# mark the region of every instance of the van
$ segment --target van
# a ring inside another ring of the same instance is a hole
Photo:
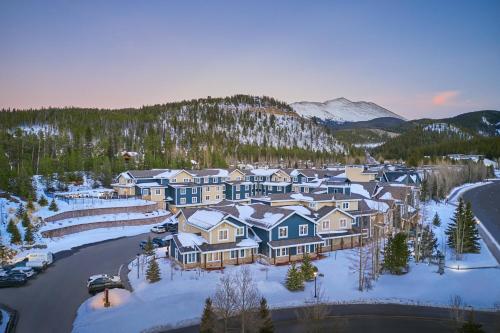
[[[48,266],[53,263],[53,254],[50,252],[45,252],[39,251],[41,252],[33,252],[28,254],[26,258],[27,258],[26,267],[30,267],[37,271],[39,271],[43,270]]]

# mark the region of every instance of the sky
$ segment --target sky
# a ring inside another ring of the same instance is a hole
[[[0,1],[0,108],[34,108],[52,106],[78,106],[111,108],[134,107],[211,96],[226,96],[240,93],[271,96],[287,102],[306,101],[323,101],[340,97],[374,102],[409,119],[428,117],[439,118],[477,110],[490,109],[500,110],[500,1],[379,0],[375,1],[267,1],[263,0],[241,1],[125,1],[24,1]]]

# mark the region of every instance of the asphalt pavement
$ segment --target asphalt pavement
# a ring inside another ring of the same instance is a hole
[[[469,201],[471,202],[474,215],[480,220],[483,225],[500,245],[500,180],[495,180],[490,184],[470,189],[462,195],[465,201]]]
[[[86,286],[86,281],[90,275],[104,273],[117,275],[120,266],[130,261],[140,252],[139,241],[148,238],[149,233],[136,236],[116,239],[83,246],[69,251],[61,252],[55,255],[55,262],[44,272],[31,279],[26,286],[15,288],[0,288],[0,302],[19,312],[16,333],[66,333],[71,332],[74,319],[78,308],[89,296]]]

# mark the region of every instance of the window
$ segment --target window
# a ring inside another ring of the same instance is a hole
[[[308,204],[309,208],[315,209],[316,207],[316,203],[315,202],[311,202]]]
[[[187,183],[191,181],[190,180],[189,178],[185,178],[184,177],[183,182]]]
[[[218,179],[217,177],[213,177],[212,180],[213,183],[217,183]]]
[[[216,189],[217,192],[221,191],[220,190],[220,186],[217,186]]]
[[[279,227],[278,232],[278,238],[286,238],[288,235],[288,227]]]
[[[249,185],[245,185],[245,190],[248,191],[249,189]]]
[[[220,259],[220,254],[219,252],[215,252],[213,253],[208,253],[207,256],[207,262],[212,262],[221,260]]]
[[[298,177],[293,177],[293,182],[298,182]]]
[[[250,181],[251,179],[251,177],[250,176],[246,176],[245,179],[246,181]]]
[[[155,189],[155,195],[160,195],[161,194],[161,190],[159,189]]]
[[[239,175],[237,178],[236,176],[236,181],[241,181],[241,177]]]
[[[238,227],[236,232],[236,236],[244,236],[244,227]]]
[[[198,177],[195,178],[195,183],[198,183],[198,185],[201,181],[202,180]]]
[[[210,196],[208,195],[206,195],[205,198],[205,200],[209,201],[210,200]]]
[[[240,185],[239,188],[240,191],[243,191],[244,189],[244,185]]]
[[[224,240],[228,240],[228,229],[220,229],[218,233],[218,237],[219,241]]]
[[[197,197],[193,197],[192,199],[192,203],[194,204],[198,202],[198,198]]]
[[[177,179],[175,178],[173,178],[169,181],[172,183],[176,183],[177,181]]]
[[[245,256],[245,250],[243,249],[240,250],[240,255],[239,256],[240,258],[244,258]]]
[[[331,246],[332,242],[332,239],[326,239],[324,242],[324,246]]]
[[[309,188],[308,187],[304,187],[304,193],[309,193]]]
[[[142,193],[144,194],[142,195],[149,195],[149,189],[143,189]]]
[[[204,177],[204,183],[209,183],[209,178],[208,177]]]
[[[187,194],[186,193],[186,188],[181,188],[180,190],[180,194],[183,195]]]
[[[342,208],[345,209],[349,209],[349,202],[343,202],[342,204]]]
[[[196,253],[190,253],[186,254],[186,263],[195,263],[196,261]]]
[[[279,257],[288,256],[288,248],[281,248],[276,250],[276,256]]]
[[[219,200],[220,199],[220,195],[216,195],[216,200]]]
[[[236,259],[237,255],[237,251],[239,250],[231,250],[230,253],[230,259]]]
[[[180,198],[180,204],[185,204],[186,202],[186,198]]]
[[[322,221],[322,229],[325,230],[329,230],[330,228],[330,222],[329,220],[326,220]]]
[[[193,188],[192,189],[192,194],[197,194],[197,188],[195,187]]]
[[[210,187],[208,186],[206,187],[205,188],[205,192],[210,192]]]
[[[306,224],[304,225],[299,225],[299,236],[304,236],[308,235],[308,225]]]
[[[297,249],[297,254],[303,254],[304,252],[304,246],[297,246],[296,251]]]
[[[345,219],[340,219],[340,224],[341,228],[346,228],[347,226],[347,220]]]
[[[268,191],[272,191],[272,187],[270,184],[268,187]]]
[[[243,199],[247,197],[247,194],[245,193],[243,193],[242,196]]]
[[[235,194],[236,201],[237,200],[241,199],[240,198],[240,194]]]

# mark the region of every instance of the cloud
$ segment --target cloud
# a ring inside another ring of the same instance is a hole
[[[459,91],[444,91],[436,94],[432,99],[432,104],[437,106],[441,106],[449,104],[452,101],[459,95]]]

